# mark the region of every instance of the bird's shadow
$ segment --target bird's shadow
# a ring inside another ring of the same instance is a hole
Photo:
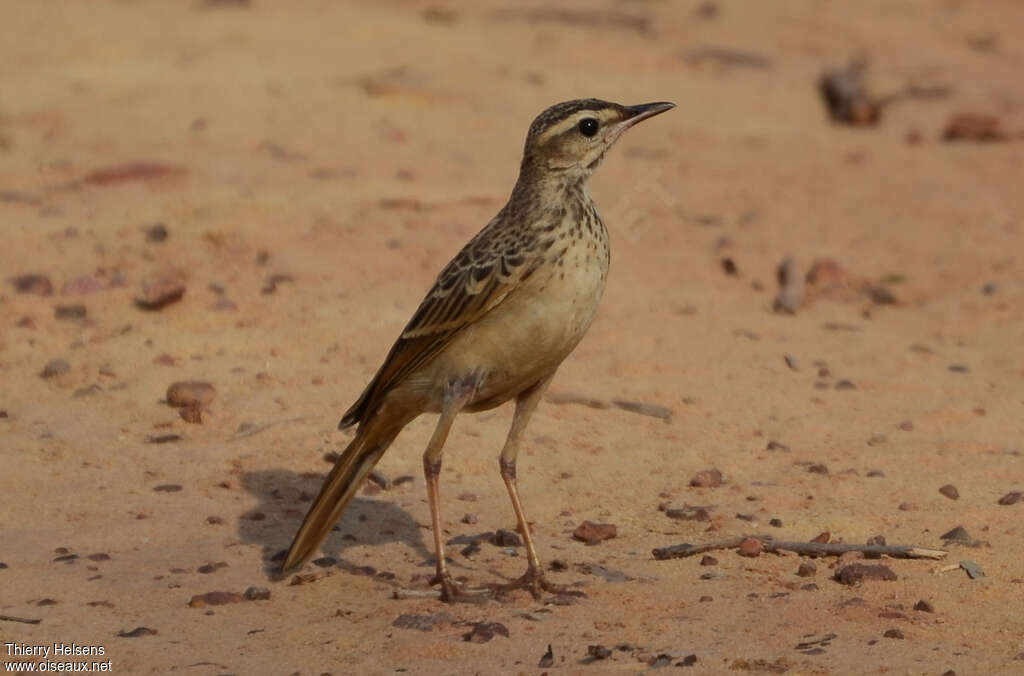
[[[326,475],[318,473],[301,473],[285,470],[263,470],[242,473],[240,481],[241,487],[257,498],[258,504],[241,515],[238,524],[238,532],[242,543],[262,545],[265,572],[270,579],[281,580],[280,568],[284,554]],[[384,491],[377,499],[358,497],[349,505],[320,548],[321,556],[335,557],[342,568],[356,568],[355,564],[346,561],[343,555],[346,548],[357,545],[377,545],[393,542],[403,542],[425,559],[433,560],[433,554],[425,545],[421,526],[408,512],[395,504]]]

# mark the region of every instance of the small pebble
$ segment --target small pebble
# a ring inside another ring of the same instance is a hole
[[[867,580],[872,580],[893,581],[898,579],[896,575],[891,569],[884,565],[880,564],[851,563],[838,569],[834,576],[835,580],[841,584],[851,586]]]
[[[185,284],[175,276],[168,276],[149,281],[143,284],[140,295],[136,299],[136,306],[142,309],[150,311],[157,311],[181,300],[186,290]]]
[[[597,523],[585,520],[573,531],[573,537],[578,540],[583,542],[588,545],[595,545],[605,540],[617,537],[617,527],[613,524],[601,523]]]
[[[538,662],[538,668],[545,669],[552,667],[554,663],[554,656],[551,643],[549,644],[546,652]]]
[[[472,525],[478,523],[478,519],[476,515],[471,513],[465,513],[461,520],[462,523]]]
[[[56,377],[64,374],[70,372],[70,364],[64,359],[58,358],[48,362],[40,373],[40,377],[47,379]]]
[[[156,635],[158,634],[157,630],[141,626],[139,626],[134,629],[127,631],[121,630],[117,635],[118,637],[133,638]]]
[[[808,466],[807,471],[810,473],[812,473],[824,475],[828,475],[829,473],[828,467],[823,463],[813,463]]]
[[[1001,118],[987,113],[969,112],[957,112],[950,116],[943,133],[943,141],[956,141],[965,140],[979,142],[1003,141],[1009,138],[1009,134],[1003,129]]]
[[[84,320],[87,314],[87,307],[83,304],[72,304],[70,305],[58,305],[54,307],[54,317],[59,320]]]
[[[201,407],[209,405],[215,397],[216,391],[211,383],[204,381],[179,381],[171,384],[167,389],[165,399],[168,405],[172,407],[184,407],[188,406]]]
[[[973,542],[973,539],[963,526],[958,525],[940,536],[943,541],[956,543],[959,544],[969,544]]]
[[[857,389],[855,384],[851,381],[847,380],[839,380],[835,385],[835,389],[840,390],[850,390]]]
[[[335,566],[338,564],[338,560],[335,557],[325,556],[312,560],[311,564],[321,568],[326,568]]]
[[[816,573],[817,569],[815,564],[809,562],[805,562],[800,564],[796,573],[797,576],[804,577],[813,577]]]
[[[978,579],[986,576],[980,565],[973,561],[969,560],[961,560],[959,563],[961,569],[963,569],[968,575],[970,579]]]
[[[958,490],[954,485],[950,484],[942,485],[938,490],[938,492],[949,499],[954,500],[958,500],[960,496]]]
[[[234,592],[218,591],[214,591],[203,594],[195,595],[188,601],[188,606],[194,608],[222,605],[243,601],[244,597],[240,594]]]
[[[499,529],[490,539],[490,544],[500,547],[517,547],[522,546],[522,541],[520,537],[517,533],[503,529]]]
[[[746,538],[739,544],[738,551],[741,556],[753,558],[759,556],[763,548],[761,541],[755,538]]]
[[[179,417],[186,422],[192,424],[202,424],[202,410],[200,406],[196,404],[191,404],[180,407],[178,411]]]
[[[265,587],[259,587],[253,586],[246,589],[243,595],[245,599],[250,601],[263,600],[270,600],[271,593],[269,589]]]
[[[509,631],[504,624],[497,622],[483,622],[475,623],[471,631],[463,635],[463,639],[468,642],[475,643],[484,643],[488,642],[498,635],[508,638],[510,635]]]
[[[933,604],[926,600],[921,599],[913,607],[914,610],[922,612],[933,613],[935,612]]]
[[[368,566],[357,566],[349,568],[347,572],[353,575],[363,575],[372,577],[376,575],[377,573],[376,569],[372,566],[366,565]]]
[[[885,638],[900,639],[905,639],[904,634],[899,629],[893,628],[886,631],[883,635]]]
[[[427,614],[405,613],[398,616],[392,623],[393,627],[405,629],[414,629],[425,632],[430,631],[441,625],[449,625],[455,622],[454,618],[446,612],[440,612]]]
[[[782,520],[777,518],[773,518],[769,520],[769,525],[776,528],[780,528],[784,525],[783,524]]]
[[[168,231],[164,224],[160,223],[156,223],[148,227],[145,232],[146,240],[152,243],[162,243],[168,238]]]
[[[703,470],[695,474],[690,481],[690,486],[695,487],[699,487],[714,488],[723,485],[723,476],[719,469],[712,468],[712,469]]]
[[[790,257],[785,257],[776,268],[776,276],[779,286],[779,290],[773,302],[773,311],[791,314],[795,313],[803,302],[805,291],[805,276],[799,274],[795,260]]]
[[[54,288],[52,283],[47,276],[39,274],[25,274],[9,279],[18,294],[33,294],[43,296],[49,296],[53,294]]]
[[[85,275],[69,280],[62,286],[61,295],[86,295],[100,291],[103,287],[103,283],[91,275]]]
[[[227,562],[217,562],[215,563],[211,563],[205,564],[199,567],[196,571],[202,574],[210,574],[228,566]]]
[[[1014,505],[1020,502],[1024,499],[1024,493],[1017,491],[1013,491],[1004,495],[998,500],[998,504],[1004,506]]]
[[[653,404],[623,400],[614,400],[610,403],[616,407],[626,411],[661,419],[666,421],[670,421],[672,416],[672,410],[664,406]]]
[[[178,434],[165,434],[163,435],[150,435],[145,438],[146,443],[159,444],[181,441],[182,436]]]
[[[710,521],[711,517],[709,512],[706,507],[690,506],[689,507],[666,509],[665,514],[670,518],[685,521]]]
[[[179,492],[182,490],[182,486],[177,484],[162,484],[155,486],[153,490],[156,492]]]
[[[612,650],[602,645],[589,645],[587,651],[588,655],[595,660],[602,660],[606,659],[612,655]]]

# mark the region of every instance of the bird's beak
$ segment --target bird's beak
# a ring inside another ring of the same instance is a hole
[[[639,122],[671,109],[675,107],[675,104],[670,102],[656,102],[630,106],[626,108],[631,115],[621,123],[626,128],[630,127]]]
[[[607,139],[609,143],[613,142],[625,131],[639,122],[676,107],[674,103],[666,102],[655,102],[625,107],[628,115],[629,116],[617,123],[609,135]]]

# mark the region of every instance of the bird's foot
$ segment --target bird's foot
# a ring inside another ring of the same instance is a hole
[[[586,595],[582,590],[573,589],[566,585],[560,585],[552,583],[545,578],[540,568],[531,565],[521,577],[509,583],[496,588],[496,595],[500,596],[514,590],[525,589],[530,592],[534,599],[542,599],[542,592],[547,592],[554,595],[573,596],[581,597]]]
[[[431,581],[431,585],[440,585],[440,599],[445,603],[468,602],[480,602],[493,596],[493,590],[486,588],[473,588],[456,581],[448,574],[437,574]]]
[[[494,591],[489,588],[473,588],[456,581],[449,574],[438,574],[430,582],[431,586],[438,585],[440,589],[407,589],[403,588],[395,590],[394,595],[395,599],[426,598],[438,599],[447,603],[457,603],[461,602],[476,603],[486,601],[494,595]]]

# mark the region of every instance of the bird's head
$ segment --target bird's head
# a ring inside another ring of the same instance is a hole
[[[628,106],[596,99],[581,99],[556,104],[540,114],[530,126],[525,145],[522,171],[537,172],[563,176],[570,181],[585,180],[600,163],[607,151],[625,130],[641,121],[673,108],[674,104],[667,102],[659,102]]]

